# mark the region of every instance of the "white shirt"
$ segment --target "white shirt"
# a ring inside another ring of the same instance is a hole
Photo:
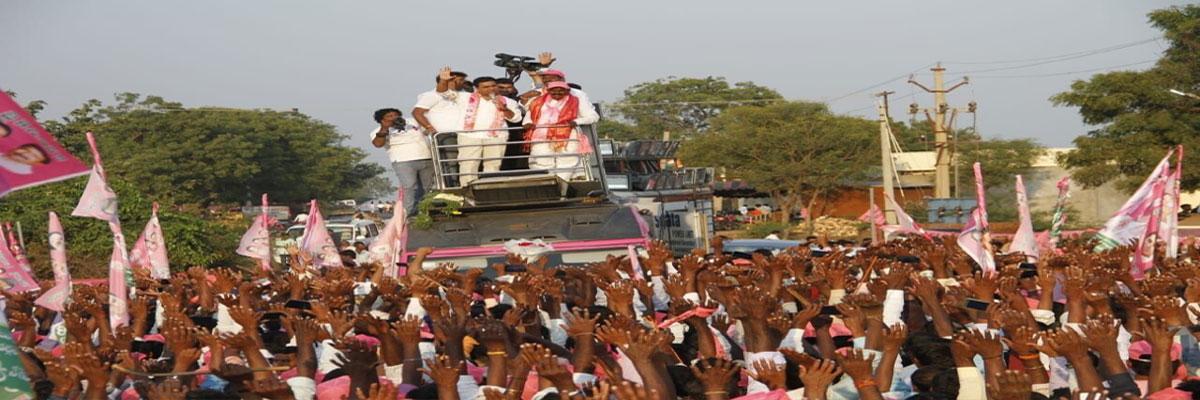
[[[387,150],[390,162],[401,162],[428,159],[431,159],[431,153],[428,135],[422,133],[415,120],[409,118],[405,118],[405,128],[402,130],[390,126],[387,138]],[[369,134],[373,136],[380,131],[378,127]]]
[[[440,93],[435,90],[431,90],[420,94],[414,107],[428,110],[426,117],[430,123],[439,132],[461,131],[464,122],[466,103],[470,94],[450,91]]]
[[[11,159],[4,155],[0,155],[0,168],[16,174],[27,175],[32,172],[32,166]]]
[[[468,93],[461,96],[467,99],[464,103],[464,127],[461,129],[481,130],[490,128],[496,118],[504,118],[498,111],[497,107],[489,100],[480,97],[476,110],[474,128],[465,127],[465,115],[470,96]],[[513,113],[512,117],[504,119],[509,122],[520,122],[522,119],[522,114],[516,101],[508,99],[503,96],[496,95],[494,98],[501,98],[505,103],[506,108]],[[502,138],[507,139],[508,135],[508,131],[500,130],[495,137],[491,136],[488,131],[484,131],[465,133],[458,135],[462,137],[478,139],[497,138]],[[501,123],[500,128],[507,128],[506,124]]]

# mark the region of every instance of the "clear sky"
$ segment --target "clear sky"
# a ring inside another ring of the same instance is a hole
[[[969,70],[972,81],[949,96],[952,105],[979,102],[978,128],[986,137],[1033,138],[1046,145],[1063,146],[1087,130],[1074,109],[1052,107],[1047,98],[1095,71],[1157,59],[1164,42],[1150,41],[1118,49],[1110,48],[1159,36],[1144,17],[1148,11],[1184,2],[1155,0],[1105,0],[747,1],[653,0],[631,1],[417,1],[383,0],[306,1],[292,0],[211,0],[73,1],[5,0],[0,16],[5,33],[0,41],[0,88],[19,92],[19,101],[48,100],[45,117],[58,117],[92,97],[110,102],[114,93],[127,91],[159,95],[187,106],[296,109],[337,126],[355,145],[370,149],[371,160],[385,162],[383,151],[368,148],[372,110],[390,105],[409,111],[418,93],[431,88],[438,66],[449,65],[475,76],[502,74],[491,63],[496,52],[532,55],[553,50],[570,81],[580,83],[595,101],[616,101],[630,85],[667,76],[723,76],[732,81],[751,81],[777,89],[788,99],[829,100],[834,111],[874,117],[872,92],[896,90],[892,118],[907,120],[906,105],[915,99],[928,106],[932,98],[900,79],[915,71],[922,82],[929,82],[927,65],[943,60],[951,75]],[[1064,60],[1014,62],[1108,48],[1112,50]],[[1144,63],[1121,68],[1138,69],[1150,66]]]

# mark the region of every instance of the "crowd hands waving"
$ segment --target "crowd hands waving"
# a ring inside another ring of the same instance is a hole
[[[274,273],[193,267],[161,282],[138,273],[127,325],[111,327],[106,287],[76,285],[62,314],[34,305],[32,295],[8,293],[6,315],[24,367],[40,398],[120,399],[251,398],[282,399],[634,399],[719,399],[744,398],[869,399],[1191,398],[1200,385],[1191,379],[1200,363],[1196,335],[1200,285],[1200,253],[1162,264],[1143,281],[1130,278],[1127,251],[1093,254],[1079,243],[1032,266],[1019,257],[999,256],[1000,271],[983,274],[952,243],[912,238],[871,248],[814,250],[803,247],[738,263],[722,253],[717,239],[712,254],[700,250],[678,259],[662,244],[653,245],[642,260],[616,258],[584,267],[552,266],[514,256],[488,269],[412,268],[402,276],[386,277],[379,265],[317,269],[301,254]],[[420,249],[411,265],[420,265],[431,249]],[[56,337],[57,320],[66,332]]]

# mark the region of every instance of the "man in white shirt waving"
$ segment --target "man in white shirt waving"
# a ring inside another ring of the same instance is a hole
[[[499,171],[505,151],[505,145],[508,139],[507,122],[517,122],[521,120],[521,113],[516,102],[496,93],[497,83],[493,77],[478,77],[473,82],[476,92],[463,96],[466,100],[462,130],[458,137],[458,156],[461,185],[465,186],[479,177],[475,174],[482,163],[484,173]]]
[[[530,169],[548,169],[565,180],[570,180],[582,173],[580,156],[591,152],[591,146],[586,136],[580,133],[576,126],[592,124],[600,119],[592,104],[584,102],[570,93],[570,88],[566,82],[558,81],[546,84],[546,93],[532,100],[529,105],[524,121],[526,141],[539,141],[530,146]]]
[[[405,192],[403,210],[410,215],[416,211],[416,206],[426,192],[434,187],[434,173],[427,134],[418,127],[415,120],[402,118],[401,112],[393,108],[378,109],[374,114],[374,118],[380,125],[373,133],[372,145],[379,149],[386,146],[389,158],[399,182]]]

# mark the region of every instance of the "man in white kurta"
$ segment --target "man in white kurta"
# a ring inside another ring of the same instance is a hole
[[[475,92],[469,95],[461,94],[467,98],[464,107],[462,133],[458,134],[458,155],[460,179],[461,185],[466,186],[478,178],[477,173],[481,165],[484,173],[499,171],[505,152],[505,145],[508,139],[507,125],[504,121],[517,122],[522,118],[517,102],[496,94],[496,79],[489,77],[481,77],[474,80]]]
[[[564,82],[558,81],[546,85],[546,93],[530,102],[529,110],[524,120],[527,141],[536,142],[530,145],[530,169],[546,169],[567,181],[583,175],[586,164],[580,161],[582,156],[591,152],[592,148],[586,137],[579,131],[578,126],[596,123],[600,118],[592,104],[581,101],[570,93],[570,87]]]

